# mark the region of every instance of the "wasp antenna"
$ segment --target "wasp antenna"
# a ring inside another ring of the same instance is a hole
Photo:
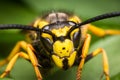
[[[40,29],[32,26],[26,25],[14,24],[0,24],[0,30],[3,29],[20,29],[27,30],[40,31]]]
[[[108,13],[97,16],[89,19],[83,22],[78,24],[78,27],[82,25],[83,25],[97,21],[104,19],[115,17],[120,16],[120,12],[110,12],[112,13]]]
[[[112,13],[108,13],[100,15],[97,16],[89,19],[85,21],[84,21],[81,23],[74,25],[74,27],[72,27],[69,31],[67,35],[69,35],[71,32],[72,31],[77,28],[81,27],[81,25],[83,25],[97,21],[104,19],[115,17],[120,16],[120,12],[110,12]]]

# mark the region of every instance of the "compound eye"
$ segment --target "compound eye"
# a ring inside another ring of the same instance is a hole
[[[47,34],[48,33],[43,33],[41,39],[42,42],[44,47],[46,48],[46,50],[50,51],[48,52],[52,51],[53,40],[51,35]]]
[[[78,48],[80,41],[81,34],[79,29],[76,29],[72,31],[70,36],[72,41],[73,41],[74,47],[77,48]]]

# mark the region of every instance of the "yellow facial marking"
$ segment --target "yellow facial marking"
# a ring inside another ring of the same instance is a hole
[[[67,39],[66,40],[62,42],[60,41],[56,41],[53,45],[53,49],[54,53],[60,57],[70,56],[70,55],[72,52],[74,48],[73,49],[73,44],[71,40]]]
[[[57,37],[64,36],[66,35],[69,29],[69,27],[65,26],[64,28],[54,29],[53,28],[52,33],[54,33]]]
[[[42,33],[42,37],[50,39],[50,41],[54,42],[53,41],[52,36],[46,33]]]
[[[74,51],[70,56],[68,59],[68,65],[71,67],[73,64],[75,60],[76,56],[76,51]]]
[[[73,16],[69,18],[69,21],[72,21],[76,23],[80,23],[82,21],[78,18],[80,17],[74,16]]]
[[[63,63],[61,62],[64,60],[59,57],[55,55],[52,55],[52,58],[56,65],[61,68],[63,67]]]
[[[64,58],[60,58],[60,57],[56,55],[52,55],[52,58],[56,65],[61,68],[63,67],[63,62]],[[68,64],[70,68],[74,63],[76,56],[76,51],[75,51],[72,53],[71,54],[67,59],[68,59]]]
[[[72,31],[70,35],[70,36],[73,40],[73,35],[76,31],[77,33],[79,29],[76,29]]]
[[[36,21],[35,21],[34,25],[35,27],[39,27],[40,29],[44,27],[44,26],[49,24],[49,23],[43,20],[39,19]]]

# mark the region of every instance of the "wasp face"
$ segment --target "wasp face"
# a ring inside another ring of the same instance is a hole
[[[74,23],[70,22],[58,22],[60,23],[56,23],[48,25],[45,27],[44,28],[45,30],[47,26],[47,29],[49,29],[54,26],[61,27],[57,29],[54,29],[56,28],[50,30],[50,32],[48,33],[43,33],[42,37],[43,35],[44,39],[43,37],[44,40],[41,40],[44,42],[41,42],[45,44],[44,45],[48,51],[49,52],[51,52],[51,55],[54,62],[58,67],[65,69],[67,69],[73,65],[75,61],[77,52],[76,49],[78,48],[80,39],[80,29],[76,29],[74,30],[69,34],[68,33],[69,29],[70,29],[75,26],[71,25],[72,24],[76,25]]]
[[[76,49],[78,48],[80,41],[79,43],[80,39],[80,29],[75,29],[68,34],[69,30],[76,25],[79,21],[78,17],[74,16],[70,16],[65,13],[52,13],[50,14],[45,17],[45,21],[42,20],[38,23],[37,24],[41,24],[41,22],[46,24],[42,29],[44,32],[45,30],[49,31],[45,33],[43,32],[41,38],[42,43],[48,53],[50,53],[51,56],[55,64],[59,67],[65,69],[67,69],[73,65],[75,61],[77,53]],[[42,27],[39,25],[40,29]]]
[[[42,44],[43,42],[44,46],[46,49],[51,55],[54,62],[57,66],[61,68],[66,69],[72,66],[75,60],[77,52],[76,53],[75,48],[77,48],[79,43],[75,43],[79,41],[80,40],[76,41],[75,40],[81,37],[79,35],[79,31],[78,29],[71,33],[72,34],[67,35],[67,33],[71,27],[69,26],[65,26],[62,28],[57,29],[53,29],[48,33],[43,33],[41,38],[42,40]],[[54,25],[49,25],[49,27],[51,27]],[[54,26],[56,26],[60,23],[58,23]],[[61,25],[63,25],[62,22]],[[53,34],[48,34],[51,33]]]

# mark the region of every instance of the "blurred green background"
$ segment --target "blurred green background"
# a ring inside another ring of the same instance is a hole
[[[120,6],[119,8],[120,0],[0,0],[0,24],[30,24],[34,19],[42,14],[43,11],[52,10],[56,10],[61,9],[69,11],[73,11],[76,15],[80,16],[83,21],[87,19],[95,16],[101,14],[109,12],[120,11]],[[95,49],[99,47],[103,47],[106,50],[108,57],[110,65],[110,74],[111,80],[120,80],[120,36],[109,36],[102,38],[100,38],[92,34],[92,41],[89,53],[90,52],[94,51]],[[0,31],[0,58],[2,59],[6,57],[12,49],[16,43],[16,42],[21,40],[25,40],[25,35],[20,32],[20,30],[3,30],[5,31]],[[27,61],[23,59],[20,58],[15,65],[8,78],[0,79],[1,80],[26,80],[36,80],[36,77],[33,69],[31,64]],[[102,59],[100,54],[98,57],[96,57],[87,63],[86,64],[84,67],[82,75],[82,80],[99,80],[102,73]],[[45,77],[44,76],[44,80],[75,80],[75,76],[77,67],[74,67],[66,71],[60,70],[55,68],[53,73]],[[109,28],[114,29],[120,29],[120,17],[115,17],[117,18],[113,18],[92,23],[93,24],[100,27],[105,29]],[[5,66],[0,68],[0,73],[2,73],[5,68]]]

